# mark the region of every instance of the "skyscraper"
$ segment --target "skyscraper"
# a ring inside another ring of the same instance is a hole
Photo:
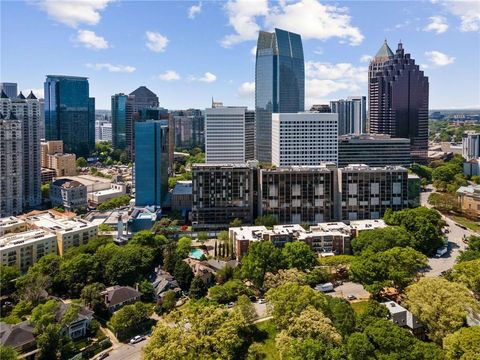
[[[14,179],[19,175],[18,165],[22,167],[20,172],[22,177],[21,186],[22,204],[24,208],[33,208],[41,204],[41,163],[40,140],[40,131],[39,124],[41,120],[40,111],[40,105],[39,101],[32,92],[26,98],[21,91],[17,98],[8,98],[3,91],[0,100],[0,111],[2,114],[2,118],[8,121],[19,120],[21,128],[21,147],[18,147],[15,141],[5,145],[5,149],[3,149],[3,142],[9,140],[2,137],[0,155],[5,152],[8,161],[9,155],[11,161],[4,166],[3,161],[1,171],[10,171],[12,176],[11,185],[18,182]],[[9,132],[17,133],[18,129],[5,125],[10,128]],[[21,162],[17,161],[20,156]],[[5,184],[9,184],[8,180]]]
[[[366,133],[366,96],[351,96],[344,100],[330,101],[331,112],[338,113],[338,127],[339,135],[350,134],[354,134],[358,135]]]
[[[409,54],[405,54],[402,44],[400,42],[394,55],[386,41],[380,49],[369,65],[369,127],[371,133],[388,134],[394,137],[409,138],[411,142],[411,149],[412,161],[423,163],[427,162],[428,140],[428,117],[429,83],[427,78]]]
[[[0,85],[0,91],[2,91],[10,98],[16,98],[18,94],[18,88],[17,83],[3,82],[1,82]]]
[[[94,150],[95,142],[95,99],[89,96],[89,87],[88,78],[84,77],[51,75],[47,75],[45,83],[45,136],[46,140],[63,140],[65,151],[69,153],[74,153],[78,156],[87,157]]]
[[[122,93],[118,94],[112,95],[111,100],[112,132],[112,145],[114,149],[125,150],[127,145],[126,140],[127,136],[126,135],[127,123],[132,122],[133,110],[134,96],[129,96]]]
[[[136,151],[135,172],[135,202],[136,206],[162,206],[168,191],[169,144],[169,131],[168,120],[148,120],[144,122],[139,122],[135,123],[136,141],[135,147]]]
[[[272,159],[272,113],[293,113],[304,111],[304,96],[305,92],[304,79],[304,60],[302,43],[300,35],[275,28],[275,32],[271,33],[261,31],[258,36],[256,59],[255,88],[256,136],[256,158],[261,162],[271,163]]]

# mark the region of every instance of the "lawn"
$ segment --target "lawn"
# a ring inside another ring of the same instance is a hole
[[[277,333],[276,327],[272,320],[268,320],[255,324],[256,330],[253,339],[255,343],[260,344],[259,349],[265,356],[265,360],[275,360],[279,358],[279,356],[275,344],[275,337]]]
[[[352,302],[351,305],[356,314],[361,315],[365,310],[367,306],[368,302],[369,301],[359,301],[357,302]]]
[[[453,218],[453,220],[460,224],[465,226],[470,229],[476,232],[480,232],[480,223],[473,220],[470,220],[464,217],[456,215],[455,215],[451,217]]]

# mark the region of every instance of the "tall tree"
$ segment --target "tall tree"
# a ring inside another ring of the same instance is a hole
[[[296,268],[303,271],[311,269],[318,264],[317,257],[306,243],[302,241],[296,241],[287,243],[282,250],[282,255],[286,265],[289,268]]]
[[[268,241],[262,241],[258,242],[254,242],[250,247],[246,255],[241,259],[241,273],[242,277],[251,280],[257,287],[261,288],[263,285],[264,277],[267,272],[274,272],[283,267],[283,259],[281,251]]]
[[[16,279],[20,276],[20,272],[17,267],[11,266],[6,266],[0,265],[0,292],[3,294],[10,294],[15,288],[15,279]]]
[[[189,296],[194,299],[199,299],[203,297],[207,294],[208,290],[208,289],[204,282],[200,277],[196,276],[192,280],[189,291]]]
[[[352,240],[352,248],[355,254],[360,254],[363,252],[368,250],[374,252],[382,252],[394,247],[410,247],[415,248],[415,242],[414,240],[405,228],[396,226],[390,226],[390,227],[374,229],[362,232]]]
[[[179,259],[176,264],[175,267],[175,271],[174,269],[173,275],[177,281],[181,289],[185,291],[188,291],[192,282],[194,275],[189,265],[182,260]]]
[[[445,352],[446,359],[449,360],[463,359],[465,360],[478,358],[480,354],[480,326],[474,326],[467,328],[462,328],[452,334],[448,335],[444,338],[443,345]]]

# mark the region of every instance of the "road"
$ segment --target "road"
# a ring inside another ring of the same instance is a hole
[[[429,258],[428,260],[430,268],[425,272],[425,276],[432,277],[440,276],[442,272],[448,270],[454,266],[457,258],[459,256],[460,252],[466,249],[466,245],[462,240],[464,236],[474,235],[473,231],[461,229],[454,221],[442,215],[443,218],[449,226],[448,228],[450,232],[447,235],[449,243],[449,252],[440,258]],[[432,193],[433,189],[432,185],[427,185],[427,191],[420,193],[420,201],[421,205],[431,208],[427,201],[430,194]]]

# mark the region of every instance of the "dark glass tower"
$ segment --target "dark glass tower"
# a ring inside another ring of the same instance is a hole
[[[114,149],[125,150],[126,148],[127,128],[127,124],[132,121],[133,109],[133,97],[123,94],[116,94],[111,96],[112,131],[112,145]]]
[[[256,59],[255,88],[256,132],[256,158],[261,162],[271,163],[272,123],[272,113],[295,113],[304,110],[305,84],[303,47],[300,35],[275,28],[275,32],[271,33],[261,31],[258,36]]]
[[[84,77],[66,76],[48,75],[44,84],[45,96],[45,136],[46,140],[63,140],[65,153],[75,153],[79,157],[88,157],[90,153],[94,150],[95,142],[95,99],[89,97],[89,87],[88,78]]]
[[[386,41],[369,65],[369,115],[370,133],[387,134],[397,138],[409,138],[411,143],[411,153],[412,161],[426,164],[428,147],[428,117],[429,83],[427,78],[409,54],[405,54],[402,44],[400,42],[394,55]]]

